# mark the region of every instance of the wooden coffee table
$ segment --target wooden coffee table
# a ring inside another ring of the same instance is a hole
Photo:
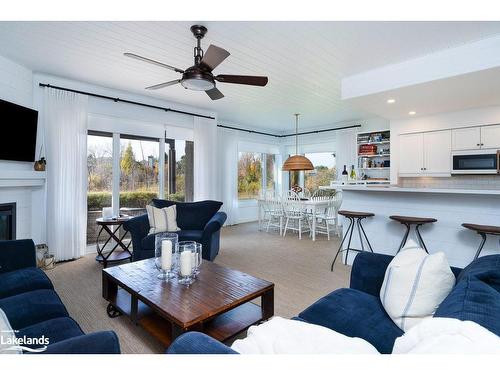
[[[270,282],[207,261],[202,264],[200,273],[194,283],[189,286],[178,284],[176,280],[166,282],[157,278],[158,272],[154,265],[154,258],[103,269],[102,274],[102,296],[109,302],[108,314],[111,318],[125,313],[136,324],[140,325],[167,347],[177,337],[185,332],[193,330],[203,332],[220,341],[224,341],[238,334],[254,324],[272,317],[274,313],[274,284]],[[250,301],[261,298],[260,306]]]

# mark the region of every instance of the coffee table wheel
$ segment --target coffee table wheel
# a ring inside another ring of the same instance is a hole
[[[107,307],[107,313],[110,318],[114,318],[118,317],[122,315],[122,313],[118,310],[116,308],[113,304],[109,303]]]

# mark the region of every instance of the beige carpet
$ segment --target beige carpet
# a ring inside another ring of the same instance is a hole
[[[275,282],[275,315],[286,317],[294,316],[319,298],[331,291],[348,285],[350,268],[338,262],[333,272],[330,272],[330,262],[339,243],[338,238],[332,237],[332,241],[327,241],[325,236],[319,236],[314,243],[306,236],[300,241],[295,234],[288,234],[285,239],[274,233],[258,232],[256,223],[250,223],[223,228],[220,253],[216,259],[216,263],[230,267],[270,281]],[[89,255],[78,260],[57,265],[55,269],[47,272],[70,314],[81,326],[86,333],[103,330],[114,330],[119,337],[122,353],[161,353],[165,350],[158,342],[139,327],[130,323],[127,317],[109,318],[106,313],[107,302],[101,296],[101,266],[94,259],[94,255]]]

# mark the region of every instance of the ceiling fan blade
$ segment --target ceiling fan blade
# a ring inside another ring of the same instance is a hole
[[[268,82],[268,78],[263,76],[253,76],[233,75],[218,75],[214,77],[217,81],[227,83],[243,84],[248,85],[261,86],[265,86]]]
[[[222,98],[225,96],[215,87],[209,90],[205,91],[209,97],[213,100],[217,100]]]
[[[230,55],[230,53],[224,49],[214,45],[210,45],[207,50],[204,54],[202,59],[200,63],[208,67],[211,71],[214,69]]]
[[[180,83],[181,80],[179,79],[171,81],[170,81],[147,87],[146,88],[146,89],[151,90],[155,90],[170,86]]]
[[[135,54],[131,53],[124,53],[124,56],[128,57],[145,62],[149,63],[175,71],[179,73],[184,73],[184,71],[183,70],[154,60]]]

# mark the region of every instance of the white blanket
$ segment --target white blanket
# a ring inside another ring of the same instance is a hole
[[[396,340],[393,350],[393,354],[496,354],[500,354],[500,338],[485,328],[471,321],[461,321],[456,319],[446,318],[429,318],[412,328],[401,337]]]
[[[298,321],[286,319],[279,317],[275,317],[261,325],[249,327],[246,339],[237,340],[232,344],[232,349],[242,354],[378,354],[378,352],[371,344],[360,338],[352,338],[336,332],[330,329],[320,326]]]

